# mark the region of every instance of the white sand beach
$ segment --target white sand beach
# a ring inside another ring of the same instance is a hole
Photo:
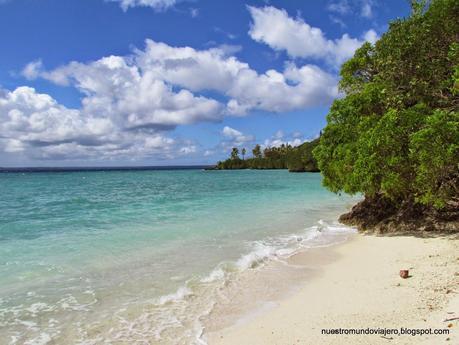
[[[453,236],[425,238],[406,236],[381,237],[366,235],[356,235],[344,243],[326,248],[312,249],[289,258],[289,263],[310,266],[315,272],[296,292],[274,302],[274,307],[245,317],[231,326],[205,333],[205,337],[209,344],[223,345],[246,344],[250,345],[319,344],[459,344],[459,314],[459,241]],[[449,334],[416,336],[406,335],[323,335],[321,329],[402,328],[414,329],[449,329]],[[402,279],[399,275],[399,269],[410,269],[410,278]],[[319,256],[320,264],[315,263],[314,258]]]

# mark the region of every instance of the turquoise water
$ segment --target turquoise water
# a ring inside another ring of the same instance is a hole
[[[291,252],[299,244],[306,246],[332,240],[333,236],[325,236],[318,242],[318,229],[324,234],[333,234],[333,221],[355,200],[327,192],[321,185],[321,174],[292,174],[282,170],[262,171],[226,171],[173,170],[169,171],[128,171],[0,174],[0,339],[7,339],[1,344],[139,344],[172,343],[199,343],[199,325],[191,320],[212,308],[209,299],[185,297],[205,294],[210,298],[212,282],[228,278],[229,274],[251,268],[274,255]]]

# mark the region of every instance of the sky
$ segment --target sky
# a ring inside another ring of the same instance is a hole
[[[227,157],[232,147],[246,148],[249,153],[256,144],[267,147],[285,144],[297,145],[317,137],[326,122],[326,115],[333,100],[341,96],[337,87],[340,66],[366,41],[373,43],[387,30],[389,21],[409,15],[408,1],[392,0],[286,0],[282,1],[224,0],[0,0],[0,166],[109,166],[132,165],[185,165],[212,164]]]

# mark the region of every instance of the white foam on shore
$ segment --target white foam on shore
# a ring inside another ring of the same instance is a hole
[[[174,292],[157,297],[141,305],[142,310],[138,311],[139,305],[132,305],[128,308],[120,309],[115,315],[114,320],[109,329],[102,328],[101,332],[87,333],[80,333],[81,338],[78,343],[87,345],[113,341],[128,342],[135,344],[140,343],[145,339],[154,339],[155,343],[162,344],[167,344],[172,340],[182,344],[190,344],[205,345],[204,328],[201,320],[211,313],[217,300],[217,295],[224,291],[227,282],[237,277],[242,272],[261,269],[272,260],[286,262],[289,257],[305,249],[326,246],[341,242],[346,239],[348,234],[353,234],[355,230],[337,223],[330,223],[320,220],[317,224],[294,234],[270,237],[260,240],[246,243],[248,250],[237,259],[231,262],[226,261],[220,263],[206,275],[189,280]],[[26,311],[28,316],[36,316],[41,313],[55,310],[85,312],[90,311],[93,304],[98,302],[94,291],[86,288],[82,293],[87,297],[82,301],[69,294],[65,295],[52,306],[40,301],[30,304],[27,309],[21,306],[21,312]],[[59,325],[51,323],[45,328],[36,329],[37,325],[30,323],[21,324],[29,331],[33,332],[28,344],[46,345],[59,335]],[[17,339],[16,344],[24,340],[21,335]],[[96,329],[101,326],[95,324]],[[11,308],[8,312],[14,312]]]
[[[250,268],[254,268],[269,258],[276,256],[276,248],[273,246],[267,245],[262,242],[255,242],[253,245],[253,250],[249,253],[243,256],[236,261],[236,266],[239,270],[243,271]]]
[[[268,238],[262,241],[255,241],[250,244],[252,249],[249,253],[242,256],[236,261],[236,266],[240,272],[247,269],[254,268],[270,259],[279,260],[285,259],[303,249],[332,245],[338,243],[347,238],[345,235],[355,233],[356,230],[338,223],[334,223],[330,224],[320,219],[316,225],[308,228],[304,232],[290,235]]]
[[[146,311],[135,320],[124,320],[124,330],[120,330],[116,338],[125,340],[132,336],[133,329],[137,331],[136,337],[139,331],[147,338],[153,334],[155,340],[159,343],[167,343],[171,332],[178,332],[176,343],[184,343],[177,339],[186,339],[187,344],[205,345],[207,341],[203,338],[204,328],[200,320],[209,314],[213,309],[218,291],[225,286],[225,282],[234,278],[240,273],[250,269],[260,268],[270,260],[281,260],[291,255],[301,248],[301,243],[317,238],[321,233],[316,229],[307,229],[305,233],[279,237],[268,238],[262,241],[255,241],[247,244],[251,251],[242,255],[236,260],[232,262],[223,262],[219,264],[207,275],[198,280],[188,281],[173,293],[161,296],[154,301],[154,310]],[[154,330],[147,328],[151,325],[154,318]],[[195,315],[184,315],[191,312],[196,313]]]
[[[185,297],[193,295],[193,291],[189,288],[186,286],[182,286],[174,293],[162,296],[158,299],[158,303],[159,305],[163,305],[181,300],[183,300]]]
[[[307,249],[334,245],[345,241],[349,235],[356,233],[356,229],[345,226],[337,222],[329,224],[323,220],[318,220],[317,225],[307,228],[304,232],[290,235],[268,238],[262,241],[255,241],[249,244],[251,248],[250,252],[241,256],[234,264],[236,270],[229,270],[230,265],[224,265],[220,264],[205,277],[200,280],[203,283],[215,283],[218,281],[224,281],[231,278],[232,274],[236,274],[247,270],[260,268],[271,260],[286,262],[286,259],[299,252]],[[206,345],[207,344],[203,336],[203,331],[196,335],[198,341],[192,344]]]
[[[42,333],[40,333],[38,337],[35,338],[28,341],[24,342],[24,345],[45,345],[51,342],[52,340],[52,338],[48,333],[44,332]]]
[[[223,268],[219,267],[217,267],[217,268],[211,271],[209,275],[201,279],[201,282],[204,283],[210,283],[215,281],[224,279],[226,275],[226,274]]]
[[[302,250],[318,247],[328,246],[340,243],[350,235],[356,232],[356,229],[348,227],[336,222],[330,224],[320,219],[317,224],[306,229],[301,233],[275,237],[271,237],[260,241],[256,241],[246,244],[252,249],[246,254],[241,255],[239,259],[232,263],[221,263],[206,276],[200,279],[201,283],[207,284],[228,279],[234,274],[259,267],[270,260],[278,260],[283,261]],[[183,287],[173,296],[181,295],[179,291],[185,292],[190,289]]]

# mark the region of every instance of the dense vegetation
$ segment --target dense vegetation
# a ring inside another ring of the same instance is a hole
[[[282,145],[279,147],[269,147],[262,150],[259,144],[252,149],[252,157],[245,158],[246,151],[244,147],[241,151],[242,159],[240,157],[238,148],[233,148],[231,154],[230,158],[217,164],[216,169],[288,169],[292,172],[318,172],[317,163],[311,151],[318,145],[319,138],[310,142],[306,142],[298,146],[294,147],[290,145]]]
[[[314,155],[324,176],[324,185],[334,192],[363,193],[367,200],[381,200],[395,210],[410,206],[422,210],[430,209],[459,208],[459,0],[432,0],[428,6],[425,1],[414,2],[412,16],[392,22],[388,30],[374,46],[366,42],[341,69],[340,89],[346,96],[334,102],[327,117],[327,124]]]

